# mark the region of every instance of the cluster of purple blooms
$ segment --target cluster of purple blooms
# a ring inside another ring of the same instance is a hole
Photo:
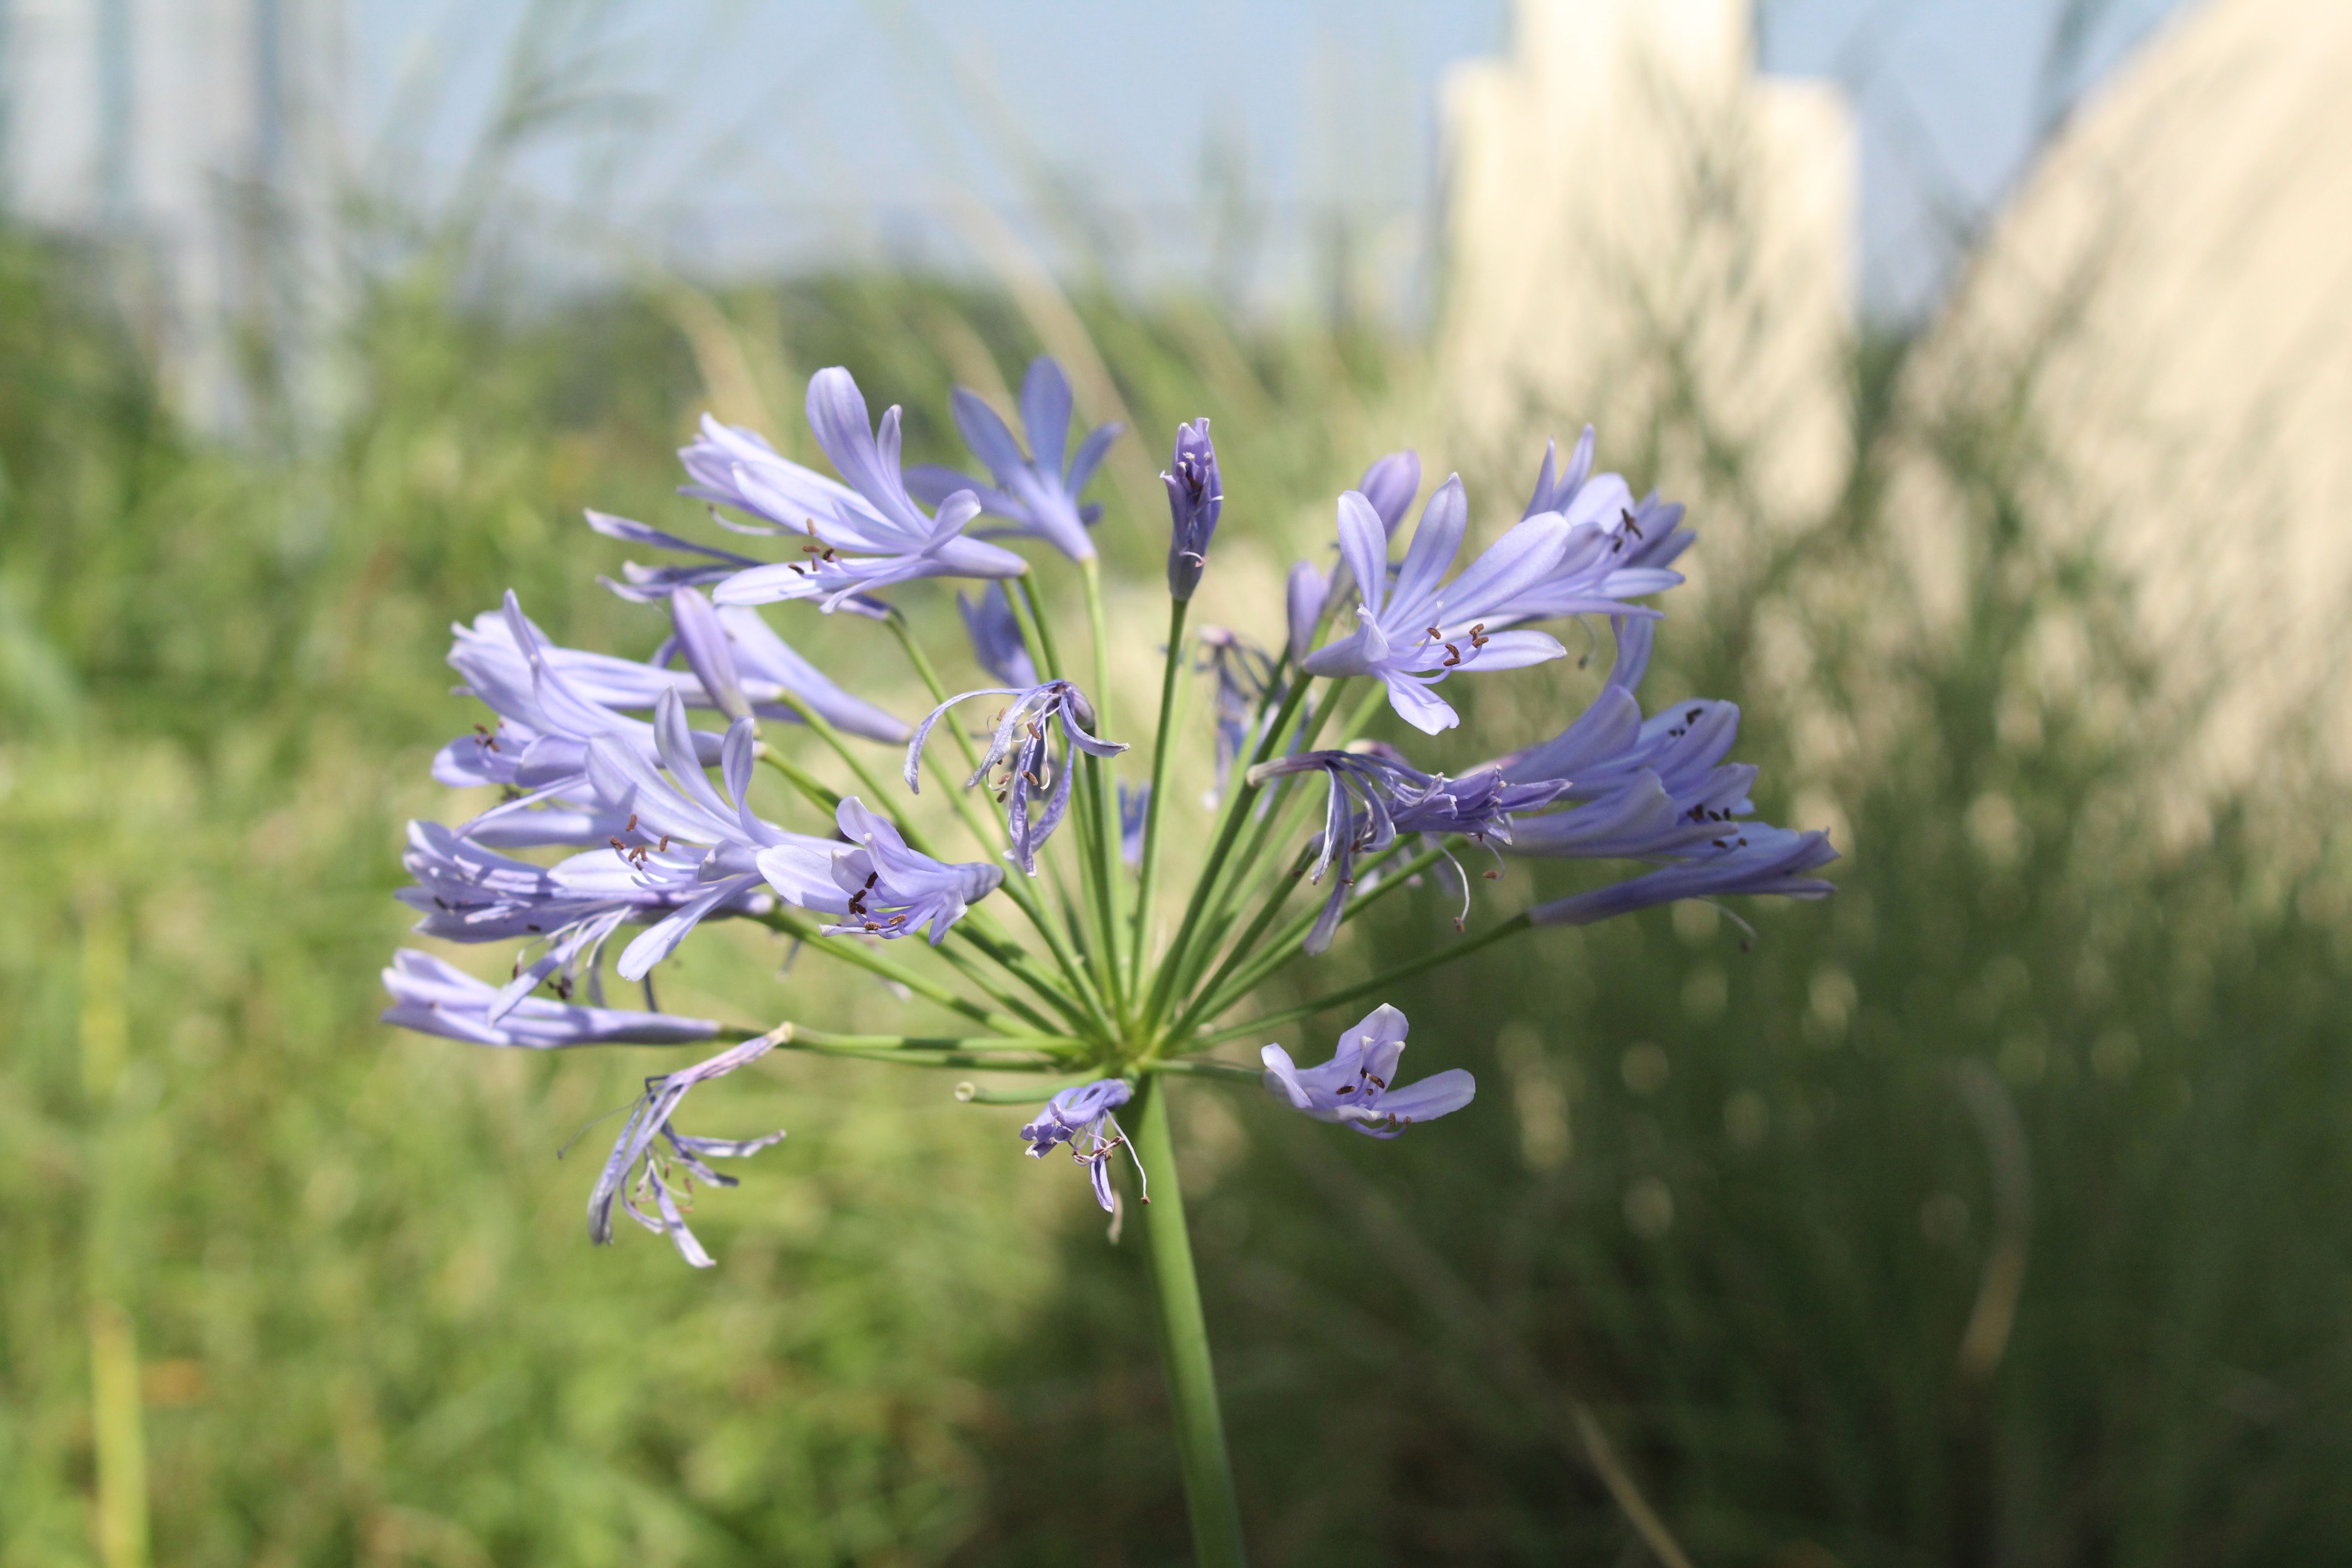
[[[837,479],[788,459],[755,433],[708,419],[682,455],[692,497],[729,531],[764,542],[759,556],[698,543],[630,520],[590,512],[598,533],[670,552],[672,564],[627,563],[609,587],[668,616],[659,646],[643,661],[558,647],[514,598],[456,630],[449,661],[488,715],[435,757],[440,783],[496,788],[502,798],[459,826],[412,823],[405,861],[420,933],[452,942],[519,943],[509,980],[494,986],[415,950],[385,970],[392,1023],[480,1045],[530,1048],[731,1042],[700,1065],[648,1079],[593,1189],[591,1235],[607,1241],[614,1205],[701,1266],[710,1261],[684,1222],[694,1182],[733,1185],[708,1163],[776,1142],[685,1137],[670,1122],[688,1089],[796,1042],[792,1025],[760,1033],[658,1010],[652,973],[705,920],[755,920],[855,959],[909,935],[1006,962],[1007,931],[973,907],[1001,891],[1064,958],[1051,911],[1025,886],[1071,812],[1116,812],[1106,836],[1149,895],[1165,775],[1091,799],[1078,781],[1129,749],[1100,735],[1096,702],[1053,666],[1030,592],[1031,563],[999,541],[1040,541],[1095,575],[1097,508],[1079,499],[1120,431],[1106,424],[1070,447],[1073,395],[1059,366],[1040,358],[1020,394],[1020,435],[974,394],[954,393],[953,421],[987,477],[901,464],[899,409],[875,420],[846,370],[822,370],[808,386],[807,422]],[[1589,428],[1563,468],[1549,447],[1522,517],[1457,572],[1470,526],[1464,486],[1450,478],[1423,504],[1400,563],[1390,553],[1423,488],[1414,453],[1383,457],[1337,503],[1337,559],[1292,570],[1284,634],[1267,643],[1208,626],[1168,657],[1213,676],[1216,788],[1207,803],[1268,817],[1289,807],[1283,782],[1322,776],[1324,819],[1300,848],[1325,900],[1296,945],[1320,954],[1385,865],[1415,841],[1458,883],[1462,930],[1475,884],[1452,852],[1646,862],[1641,874],[1526,910],[1523,925],[1577,925],[1675,900],[1828,891],[1811,873],[1835,857],[1823,836],[1751,823],[1753,768],[1727,762],[1738,710],[1719,700],[1680,701],[1646,716],[1637,698],[1659,612],[1641,602],[1681,582],[1682,509],[1593,470]],[[1111,1155],[1128,1144],[1115,1116],[1157,1062],[1211,1042],[1152,1032],[1176,1013],[1143,966],[1144,919],[1133,921],[1136,981],[1121,988],[1108,918],[1039,996],[1062,1007],[1061,1021],[1022,1008],[1045,1070],[1090,1069],[1021,1130],[1032,1156],[1068,1146],[1106,1210],[1115,1208]],[[1526,668],[1567,652],[1542,623],[1605,616],[1615,632],[1615,665],[1590,707],[1556,737],[1448,776],[1374,741],[1311,745],[1339,681],[1367,676],[1410,728],[1433,738],[1459,722],[1442,691],[1449,679]],[[973,663],[994,683],[948,696],[914,725],[843,688],[791,646],[760,607],[793,602],[906,626],[891,592],[929,577],[981,580],[959,603]],[[1300,1069],[1279,1044],[1261,1052],[1265,1089],[1299,1111],[1381,1139],[1470,1103],[1475,1086],[1459,1068],[1399,1087],[1406,1019],[1384,1004],[1343,1036],[1328,1063]],[[940,858],[856,759],[855,742],[904,749],[900,777],[916,795],[926,747],[961,703],[1003,699],[983,733],[967,737],[963,788],[1002,809],[1001,838],[976,862]],[[1164,482],[1171,512],[1167,586],[1180,605],[1200,589],[1226,498],[1205,418],[1180,427]],[[857,769],[867,794],[833,796],[770,747],[789,725],[801,725]],[[754,811],[754,770],[765,761],[832,815],[828,832],[793,832]],[[612,971],[646,987],[646,1011],[605,1005],[606,946],[626,931]]]

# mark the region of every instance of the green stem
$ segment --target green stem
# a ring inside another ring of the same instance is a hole
[[[1210,912],[1204,928],[1213,935],[1198,950],[1188,953],[1174,978],[1173,994],[1191,994],[1214,953],[1214,934],[1226,929],[1255,883],[1251,875],[1279,824],[1289,820],[1287,804],[1269,809],[1258,819],[1243,854],[1230,860],[1227,875],[1208,887]],[[1311,749],[1328,721],[1347,677],[1332,680],[1307,716],[1295,747],[1285,747],[1281,734],[1289,722],[1290,705],[1263,740],[1252,765],[1281,751]],[[1293,791],[1295,799],[1307,792]]]
[[[1068,984],[1067,990],[1034,972],[998,922],[982,918],[971,939],[998,963],[1016,974],[1074,1025],[1091,1020],[1110,1033],[1109,1019],[1042,904],[1029,889],[1009,875],[999,889],[1028,920],[1049,949]],[[982,811],[957,780],[943,782],[951,805],[986,853],[995,858],[1004,847],[1005,837],[992,816]],[[950,694],[900,611],[893,609],[887,623],[937,704],[946,703]],[[979,772],[980,762],[967,732],[950,719],[945,724],[966,765],[967,776]],[[779,761],[788,779],[796,772]]]
[[[777,771],[793,787],[830,816],[837,810],[842,796],[763,742],[759,747],[758,760]]]
[[[1529,915],[1524,912],[1476,936],[1436,949],[1420,958],[1387,970],[1354,985],[1323,995],[1297,1006],[1200,1037],[1200,1044],[1204,1047],[1238,1037],[1257,1034],[1275,1026],[1312,1016],[1323,1011],[1376,993],[1403,980],[1461,959],[1507,937],[1534,927]]]
[[[1159,1058],[1142,1064],[1141,1070],[1148,1075],[1168,1074],[1210,1079],[1239,1084],[1263,1085],[1263,1074],[1260,1070],[1225,1062],[1196,1059]]]
[[[1091,1021],[1108,1032],[1109,1025],[1097,1010],[1034,970],[1024,954],[995,924],[974,910],[954,927],[951,935],[969,942],[1046,1000],[1072,1026],[1083,1026]],[[842,798],[781,755],[763,746],[760,757],[815,804],[830,813]],[[1024,1005],[982,981],[992,995],[1045,1027],[1052,1027]],[[1054,946],[1055,931],[1044,924],[1045,915],[1015,897],[1014,900]],[[1076,982],[1084,973],[1065,962],[1065,973]],[[1003,889],[1009,898],[1017,890],[1008,882]]]
[[[1246,819],[1248,808],[1259,792],[1247,779],[1247,768],[1265,759],[1290,722],[1304,700],[1308,682],[1303,679],[1291,689],[1274,723],[1268,727],[1256,752],[1241,771],[1226,798],[1221,829],[1199,877],[1175,937],[1161,959],[1151,994],[1142,1011],[1141,1020],[1147,1027],[1155,1026],[1162,1018],[1221,868]]]
[[[781,689],[777,699],[794,711],[848,765],[870,797],[864,802],[869,808],[895,821],[908,846],[924,854],[940,858],[925,834],[914,824],[890,809],[891,795],[835,727],[795,694]]]
[[[938,984],[929,977],[853,942],[824,935],[818,922],[795,908],[781,906],[758,918],[761,922],[800,940],[809,947],[905,986],[916,994],[997,1031],[1010,1035],[1034,1034],[1022,1020],[994,1012]]]
[[[1307,956],[1301,944],[1321,911],[1311,907],[1304,910],[1261,952],[1250,958],[1234,977],[1213,982],[1201,989],[1193,1005],[1170,1034],[1170,1038],[1181,1040],[1189,1030],[1223,1013],[1292,963]],[[1421,855],[1343,906],[1339,923],[1343,928],[1371,905],[1435,864],[1444,851],[1432,849]],[[1358,864],[1358,877],[1376,871],[1401,852],[1406,841],[1402,841]]]
[[[941,781],[952,806],[985,853],[993,858],[1006,847],[1005,836],[992,816],[980,811],[971,798],[970,788],[959,787],[961,780]],[[944,705],[950,698],[933,666],[914,636],[902,612],[893,607],[887,622],[937,706]],[[980,760],[966,731],[950,715],[944,723],[963,762],[966,778],[980,773]]]
[[[1223,963],[1205,984],[1199,987],[1192,1003],[1176,1026],[1170,1031],[1170,1038],[1181,1040],[1187,1026],[1199,1016],[1214,1015],[1202,1013],[1202,999],[1217,994],[1223,988],[1232,973],[1249,959],[1263,936],[1306,873],[1314,858],[1310,847],[1302,847],[1276,886],[1267,893],[1258,913],[1234,945]]]
[[[1161,850],[1159,826],[1165,795],[1174,714],[1181,674],[1184,666],[1183,634],[1190,602],[1175,599],[1171,604],[1159,717],[1157,722],[1149,798],[1146,803],[1142,850],[1136,899],[1136,918],[1129,977],[1129,992],[1140,991],[1142,957]]]
[[[1163,1367],[1168,1384],[1192,1526],[1194,1563],[1201,1568],[1239,1568],[1245,1562],[1238,1505],[1232,1476],[1167,1111],[1168,1086],[1153,1076],[1142,1081],[1131,1139],[1151,1194],[1141,1215]]]
[[[1047,679],[1066,679],[1056,645],[1038,608],[1033,590],[1031,575],[1013,579],[1007,596],[1026,640]],[[1074,788],[1079,840],[1081,879],[1089,896],[1093,913],[1098,917],[1109,905],[1097,855],[1089,852],[1098,843],[1094,807],[1097,791],[1091,787],[1080,790]],[[1108,1014],[1119,1011],[1118,976],[1109,965],[1109,931],[1101,931],[1095,941],[1078,943],[1087,953],[1098,993]],[[1070,928],[1075,938],[1081,931],[1080,922],[1073,919]],[[1067,764],[1077,767],[1080,760],[1074,748]]]
[[[961,943],[953,940],[959,937],[1008,969],[979,934],[961,929],[970,918],[950,930],[950,941],[931,947],[933,954],[954,969],[995,1003],[1044,1033],[1055,1034],[1061,1026],[1047,1018],[1022,996],[1003,985],[961,950]],[[1080,1018],[1065,1017],[1064,1024],[1077,1024]]]
[[[787,1025],[775,1043],[779,1048],[922,1067],[968,1067],[1014,1072],[1067,1071],[1071,1064],[1052,1052],[1083,1050],[1086,1045],[1075,1039],[1007,1036],[929,1037],[838,1034]],[[737,1042],[773,1032],[738,1028],[721,1029],[719,1038]]]
[[[1084,773],[1094,799],[1095,861],[1097,870],[1097,895],[1117,1005],[1124,1012],[1129,963],[1127,951],[1129,934],[1121,910],[1127,889],[1121,871],[1119,819],[1109,759],[1086,758]],[[1097,736],[1108,740],[1112,725],[1109,645],[1098,558],[1088,556],[1079,563],[1088,614],[1094,657],[1094,690],[1092,698]],[[1075,749],[1070,763],[1078,765]]]

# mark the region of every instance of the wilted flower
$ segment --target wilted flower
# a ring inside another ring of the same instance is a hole
[[[1207,551],[1221,516],[1223,497],[1215,452],[1209,435],[1208,418],[1180,426],[1169,470],[1160,475],[1169,497],[1171,518],[1171,533],[1168,566],[1169,591],[1173,599],[1190,601],[1197,588],[1205,566]]]
[[[920,723],[908,749],[904,776],[911,791],[919,793],[919,753],[934,726],[956,705],[979,696],[1003,695],[1016,699],[999,716],[986,752],[964,786],[970,788],[987,781],[1000,802],[1007,804],[1011,847],[1008,854],[1026,875],[1035,875],[1035,855],[1065,816],[1070,800],[1076,751],[1104,759],[1129,750],[1127,743],[1100,741],[1090,733],[1095,713],[1082,693],[1067,680],[1051,680],[1024,691],[1006,688],[982,689],[960,694],[942,703]],[[1048,731],[1058,727],[1063,738],[1060,767],[1055,765]],[[1046,796],[1042,815],[1034,811],[1032,803],[1040,793]],[[1001,765],[1003,775],[992,778]]]
[[[1325,827],[1313,847],[1318,851],[1311,879],[1318,884],[1336,861],[1338,873],[1323,910],[1306,939],[1304,950],[1312,955],[1328,950],[1355,883],[1354,864],[1358,856],[1387,849],[1401,833],[1510,841],[1512,812],[1534,809],[1556,798],[1565,785],[1559,781],[1508,785],[1491,768],[1459,781],[1419,772],[1389,748],[1370,744],[1360,750],[1305,752],[1258,764],[1249,774],[1254,784],[1305,773],[1322,772],[1328,786]]]
[[[1132,1089],[1123,1079],[1108,1079],[1059,1090],[1021,1132],[1032,1158],[1039,1158],[1066,1142],[1070,1143],[1074,1161],[1087,1168],[1091,1186],[1103,1211],[1117,1212],[1108,1168],[1110,1154],[1123,1145],[1128,1148],[1140,1184],[1144,1179],[1141,1164],[1111,1112],[1130,1100]],[[1146,1187],[1142,1201],[1150,1202]]]
[[[1021,415],[1029,443],[1026,453],[1000,416],[974,393],[959,385],[950,395],[955,421],[967,447],[993,474],[995,486],[983,485],[953,469],[927,465],[908,470],[908,486],[914,494],[944,507],[958,492],[974,495],[982,510],[1016,524],[1013,532],[1043,538],[1076,561],[1097,555],[1087,530],[1101,513],[1098,506],[1081,506],[1077,500],[1122,426],[1112,422],[1088,433],[1065,471],[1063,463],[1073,407],[1071,386],[1057,362],[1043,355],[1030,364],[1021,395]]]
[[[709,1157],[746,1157],[783,1139],[782,1131],[740,1142],[677,1134],[670,1123],[687,1093],[698,1084],[730,1073],[767,1054],[789,1029],[749,1039],[692,1068],[646,1080],[645,1092],[633,1107],[593,1190],[588,1207],[591,1240],[604,1246],[612,1240],[612,1212],[616,1197],[626,1215],[649,1230],[668,1236],[688,1264],[702,1268],[713,1263],[686,1224],[679,1198],[690,1199],[695,1179],[715,1186],[735,1186],[738,1180],[713,1171],[706,1163]],[[668,1168],[673,1161],[686,1173],[682,1180]],[[640,1205],[649,1198],[656,1211],[649,1215]],[[632,1168],[639,1169],[635,1183],[628,1183]]]
[[[1027,568],[1018,556],[983,541],[963,537],[965,528],[981,511],[980,499],[967,489],[942,499],[934,516],[925,514],[908,492],[900,471],[900,411],[893,405],[875,428],[861,393],[847,371],[835,366],[817,373],[809,384],[806,415],[818,445],[847,482],[845,487],[782,458],[756,435],[704,418],[701,438],[681,454],[695,481],[685,492],[761,519],[770,527],[751,531],[803,535],[803,560],[744,567],[719,584],[713,597],[725,605],[814,597],[827,611],[889,584],[931,576],[991,578],[1018,576]]]
[[[574,1005],[534,996],[522,997],[494,1022],[489,1015],[499,994],[496,988],[427,953],[402,948],[382,977],[394,1005],[381,1016],[383,1023],[482,1046],[544,1049],[613,1044],[665,1045],[692,1043],[714,1037],[720,1027],[715,1021],[658,1013]]]
[[[909,847],[897,827],[853,796],[843,799],[836,809],[836,825],[852,847],[805,839],[761,850],[756,860],[761,873],[788,903],[844,917],[825,929],[826,934],[863,934],[889,939],[925,930],[935,947],[971,905],[1001,885],[1003,874],[1000,867],[980,863],[945,864]]]
[[[1339,1038],[1333,1058],[1317,1068],[1298,1069],[1282,1046],[1271,1043],[1263,1048],[1264,1079],[1268,1091],[1317,1120],[1348,1125],[1359,1132],[1382,1139],[1397,1137],[1410,1124],[1444,1115],[1469,1105],[1475,1095],[1475,1078],[1465,1069],[1448,1069],[1406,1088],[1395,1088],[1395,1078],[1409,1027],[1405,1016],[1392,1005],[1381,1005]]]
[[[1003,584],[995,582],[972,599],[959,592],[957,601],[975,658],[982,670],[1010,689],[1026,689],[1038,684],[1036,669]]]

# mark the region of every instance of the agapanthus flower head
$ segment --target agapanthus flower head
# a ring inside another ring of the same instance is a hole
[[[1248,638],[1227,627],[1202,626],[1197,637],[1202,658],[1197,668],[1214,677],[1215,772],[1213,787],[1204,795],[1204,805],[1213,807],[1223,797],[1235,763],[1254,741],[1252,712],[1271,693],[1276,676],[1276,659]]]
[[[1140,1184],[1144,1178],[1140,1163],[1111,1112],[1129,1101],[1133,1090],[1126,1079],[1112,1078],[1067,1088],[1056,1093],[1021,1132],[1030,1156],[1037,1159],[1067,1142],[1075,1161],[1087,1169],[1091,1187],[1103,1211],[1117,1212],[1108,1170],[1109,1156],[1122,1146],[1128,1148]],[[1148,1186],[1143,1189],[1143,1201],[1149,1203]]]
[[[1209,436],[1209,420],[1205,417],[1180,426],[1169,469],[1160,476],[1169,496],[1172,531],[1167,566],[1171,597],[1189,601],[1196,591],[1205,566],[1209,546],[1221,517],[1223,496],[1216,455]]]
[[[956,705],[981,696],[1006,696],[1014,699],[995,719],[989,743],[977,769],[964,781],[967,788],[986,784],[1007,810],[1011,858],[1025,874],[1035,876],[1037,852],[1062,821],[1070,803],[1076,752],[1105,759],[1129,750],[1127,743],[1098,740],[1091,732],[1096,715],[1083,694],[1069,681],[1055,679],[1022,691],[1008,688],[981,689],[959,694],[938,706],[919,726],[908,750],[904,776],[910,790],[919,794],[919,754],[933,728]],[[1055,730],[1062,735],[1058,764],[1052,742]]]
[[[712,1157],[745,1157],[779,1142],[787,1134],[782,1131],[746,1140],[709,1139],[678,1134],[670,1123],[688,1092],[697,1085],[732,1072],[760,1058],[790,1033],[786,1028],[747,1040],[689,1068],[646,1079],[644,1095],[633,1106],[593,1189],[588,1205],[590,1235],[593,1243],[607,1246],[612,1240],[612,1214],[616,1200],[628,1216],[656,1234],[667,1234],[690,1266],[707,1268],[713,1261],[687,1226],[684,1215],[696,1180],[713,1186],[737,1186],[737,1179],[718,1173],[706,1163]]]
[[[824,928],[826,934],[860,934],[890,940],[923,931],[935,947],[970,906],[1002,885],[1003,868],[982,863],[944,863],[909,847],[897,826],[851,795],[836,807],[836,824],[847,846],[805,839],[761,850],[756,859],[761,873],[780,896],[798,907],[835,914],[838,921]]]
[[[1332,1058],[1318,1068],[1299,1068],[1279,1043],[1263,1047],[1264,1080],[1268,1091],[1305,1114],[1320,1121],[1342,1124],[1369,1136],[1384,1139],[1398,1137],[1409,1125],[1442,1116],[1467,1106],[1475,1097],[1475,1078],[1465,1069],[1447,1069],[1405,1088],[1396,1087],[1397,1071],[1410,1026],[1404,1014],[1383,1004],[1340,1037]]]
[[[814,439],[846,483],[832,480],[782,457],[756,434],[704,418],[700,437],[680,454],[693,481],[681,492],[756,519],[741,531],[802,537],[798,559],[740,568],[717,584],[713,597],[721,605],[751,605],[811,598],[831,612],[892,584],[927,576],[998,578],[1020,575],[1026,567],[1017,555],[964,532],[982,510],[979,497],[967,488],[940,499],[935,514],[926,513],[908,492],[900,467],[900,410],[893,405],[875,426],[862,395],[847,370],[834,366],[817,373],[809,384],[806,410]]]
[[[1099,506],[1081,505],[1078,499],[1122,427],[1110,422],[1089,431],[1065,469],[1064,461],[1074,404],[1069,382],[1057,362],[1043,355],[1031,363],[1021,393],[1021,416],[1029,443],[1026,451],[1003,419],[979,395],[959,385],[951,395],[954,420],[967,446],[993,476],[993,487],[950,468],[924,465],[908,471],[908,486],[916,495],[943,505],[957,492],[973,494],[982,510],[1015,525],[1008,531],[1042,538],[1076,561],[1097,555],[1087,530],[1100,515]]]
[[[1038,684],[1037,670],[1003,584],[992,584],[974,598],[958,592],[958,604],[974,655],[983,671],[1007,688],[1026,689]]]
[[[716,1037],[720,1026],[713,1020],[648,1012],[577,1005],[534,996],[521,998],[494,1021],[490,1016],[499,990],[432,955],[415,950],[400,949],[382,977],[394,1004],[381,1016],[386,1024],[486,1047],[551,1049],[613,1044],[667,1045],[695,1043]]]
[[[1304,668],[1318,676],[1374,675],[1383,681],[1397,714],[1429,734],[1457,724],[1459,715],[1431,689],[1456,671],[1489,672],[1519,668],[1562,656],[1566,649],[1545,633],[1488,630],[1524,615],[1519,599],[1555,568],[1568,542],[1568,524],[1554,513],[1521,521],[1450,583],[1442,581],[1459,552],[1466,530],[1467,502],[1457,476],[1440,488],[1425,508],[1393,585],[1387,567],[1388,530],[1367,499],[1354,490],[1342,496],[1338,506],[1341,552],[1360,596],[1355,631],[1307,655]]]

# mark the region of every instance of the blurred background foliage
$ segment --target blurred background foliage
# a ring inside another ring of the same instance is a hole
[[[649,1051],[522,1060],[383,1030],[374,971],[398,940],[401,822],[448,809],[425,763],[471,713],[444,694],[445,626],[512,587],[562,641],[643,653],[651,630],[594,583],[621,552],[577,525],[583,505],[677,521],[673,450],[706,406],[793,442],[806,373],[839,362],[909,416],[910,447],[946,458],[949,383],[1008,378],[1058,330],[1018,291],[857,273],[706,294],[671,279],[552,300],[499,284],[455,240],[384,267],[356,315],[354,408],[331,439],[202,443],[178,428],[91,256],[23,232],[0,238],[0,827],[15,890],[0,919],[0,1563],[1163,1563],[1184,1557],[1183,1516],[1132,1246],[1109,1246],[1077,1185],[1013,1157],[1013,1112],[955,1106],[942,1079],[790,1059],[710,1093],[710,1131],[789,1126],[792,1137],[698,1217],[722,1266],[699,1275],[639,1236],[592,1251],[580,1220],[598,1134],[552,1158],[662,1058]],[[1700,409],[1663,397],[1642,427],[1605,430],[1604,461],[1693,500],[1707,579],[1669,620],[1650,704],[1688,690],[1742,700],[1767,816],[1834,827],[1847,857],[1828,905],[1754,911],[1754,940],[1703,907],[1500,948],[1405,991],[1421,1069],[1471,1067],[1482,1097],[1444,1126],[1376,1145],[1208,1089],[1178,1102],[1245,1510],[1266,1563],[1639,1562],[1641,1550],[1590,1462],[1597,1431],[1696,1561],[1763,1565],[2313,1563],[2352,1540],[2350,1082],[2336,1007],[2352,957],[2336,800],[2288,757],[2186,823],[2153,771],[2184,718],[2152,702],[2109,581],[2020,526],[2032,445],[1998,387],[1969,417],[1920,426],[1898,395],[1904,342],[1856,345],[1853,472],[1823,516],[1763,516]],[[1232,499],[1220,566],[1268,572],[1308,539],[1366,459],[1423,430],[1427,456],[1512,447],[1511,468],[1466,473],[1485,526],[1523,490],[1534,446],[1447,428],[1418,345],[1344,319],[1238,329],[1202,299],[1137,303],[1080,288],[1067,303],[1144,437],[1124,462],[1145,478],[1178,419],[1213,415]],[[1925,450],[1971,496],[1981,573],[1956,637],[1916,638],[1891,549],[1886,465]],[[1606,668],[1606,650],[1468,700],[1487,750],[1555,728]],[[781,952],[735,931],[696,944],[666,1002],[753,995]],[[1396,900],[1334,963],[1394,963],[1451,932],[1435,889]],[[1106,549],[1148,581],[1165,546],[1148,486],[1107,485]],[[2029,656],[2057,625],[2087,652],[2065,683]],[[1558,880],[1517,864],[1486,914]],[[1573,435],[1578,410],[1529,408],[1525,433]]]

